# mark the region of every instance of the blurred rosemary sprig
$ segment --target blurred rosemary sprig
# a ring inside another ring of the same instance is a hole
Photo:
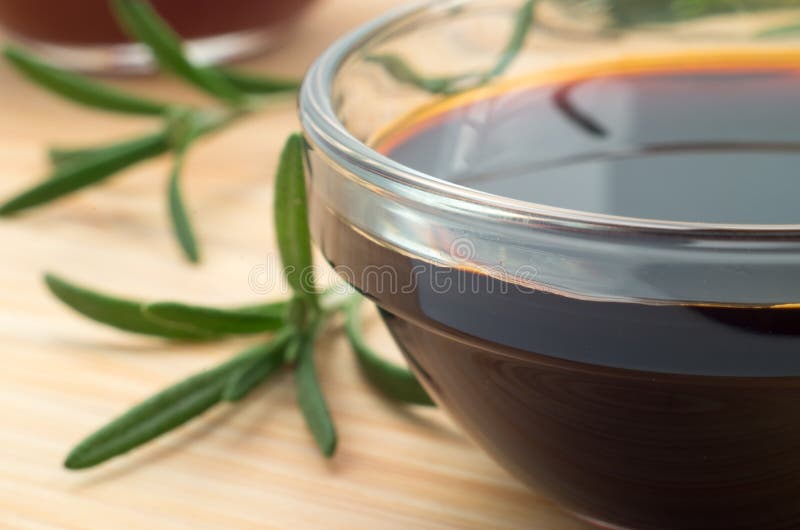
[[[4,55],[8,62],[28,79],[55,94],[94,109],[124,114],[147,116],[159,119],[161,123],[154,132],[109,144],[75,149],[51,148],[48,153],[53,166],[51,173],[38,184],[17,194],[0,204],[0,215],[6,216],[45,204],[86,187],[103,182],[118,172],[137,163],[171,152],[175,158],[166,190],[168,209],[172,226],[184,255],[192,262],[200,261],[200,251],[182,193],[180,178],[186,153],[200,138],[229,126],[238,119],[261,110],[270,99],[295,92],[300,84],[295,80],[258,76],[221,68],[194,64],[186,55],[177,35],[144,0],[112,0],[113,10],[122,27],[133,37],[149,47],[162,70],[172,73],[212,97],[217,103],[202,108],[175,102],[158,101],[129,93],[77,74],[68,72],[43,62],[23,49],[11,46],[5,48]]]
[[[668,22],[691,19],[711,15],[740,12],[750,12],[784,8],[798,7],[798,0],[592,0],[603,4],[618,25],[627,26],[636,24]]]
[[[288,140],[282,152],[276,178],[275,223],[284,270],[293,294],[290,300],[230,308],[205,307],[175,302],[146,302],[109,295],[79,286],[53,275],[44,277],[48,288],[61,301],[76,311],[98,322],[127,331],[175,340],[214,341],[237,335],[264,335],[263,341],[235,355],[229,360],[177,383],[146,399],[83,440],[67,456],[65,466],[71,469],[88,468],[129,451],[187,422],[219,403],[240,400],[283,367],[293,371],[299,406],[322,455],[333,456],[337,442],[335,426],[318,380],[314,360],[315,349],[331,317],[344,311],[346,334],[365,377],[388,398],[409,404],[432,405],[431,400],[408,369],[386,361],[368,346],[360,330],[358,312],[361,295],[320,291],[315,287],[302,162],[302,136],[294,133]]]
[[[420,73],[403,58],[395,54],[369,54],[364,57],[365,61],[375,63],[383,67],[386,72],[398,82],[411,85],[431,93],[449,95],[485,84],[503,73],[510,65],[521,49],[533,23],[534,11],[537,0],[525,0],[514,15],[513,28],[506,44],[493,65],[485,70],[448,76],[426,76]]]
[[[332,316],[344,312],[348,337],[365,377],[388,397],[406,403],[433,405],[428,396],[408,369],[385,361],[366,345],[357,320],[358,295],[319,292],[314,284],[302,161],[302,137],[296,133],[289,138],[282,153],[276,177],[275,222],[284,272],[294,293],[290,300],[229,308],[201,306],[172,301],[145,302],[95,291],[48,273],[44,280],[51,293],[72,309],[97,322],[129,332],[182,341],[220,341],[236,335],[263,335],[263,340],[221,364],[175,384],[141,402],[79,443],[65,459],[67,469],[85,469],[127,452],[187,422],[220,402],[234,402],[243,398],[282,367],[294,371],[298,405],[321,452],[329,458],[335,451],[338,436],[317,377],[314,361],[315,348]],[[110,144],[73,149],[51,148],[48,153],[54,169],[40,184],[23,191],[0,205],[0,215],[8,215],[41,205],[97,183],[134,164],[171,151],[174,161],[167,183],[167,202],[173,229],[184,255],[191,261],[199,261],[199,248],[182,194],[181,177],[185,155],[197,140],[261,109],[270,98],[298,90],[298,81],[256,75],[194,64],[186,56],[180,39],[144,0],[113,0],[114,13],[129,34],[149,47],[161,68],[179,77],[212,97],[217,103],[203,108],[178,103],[157,101],[120,90],[45,63],[20,48],[6,47],[4,57],[22,74],[49,91],[92,109],[157,118],[162,123],[154,132]]]
[[[484,85],[503,74],[520,52],[534,24],[537,0],[525,0],[513,15],[513,27],[506,44],[492,66],[480,71],[473,71],[457,74],[440,76],[423,74],[400,55],[393,53],[373,53],[364,56],[364,60],[381,66],[387,74],[400,83],[413,86],[432,94],[450,95]],[[800,6],[799,0],[573,0],[578,4],[590,4],[594,10],[600,10],[608,15],[612,24],[620,29],[641,24],[662,23],[693,19],[716,14],[765,10]],[[756,34],[754,38],[783,38],[800,36],[800,22],[784,26],[769,28]]]

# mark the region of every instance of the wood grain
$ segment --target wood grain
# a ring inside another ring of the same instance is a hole
[[[0,527],[18,529],[124,529],[471,528],[570,530],[586,528],[513,480],[461,434],[441,411],[399,408],[378,397],[362,380],[340,332],[326,335],[318,360],[322,379],[340,434],[340,448],[332,462],[322,459],[303,425],[288,378],[278,378],[237,407],[220,407],[198,421],[129,456],[89,472],[69,473],[60,466],[67,449],[85,434],[164,385],[227,357],[242,344],[173,345],[100,327],[68,311],[45,292],[41,277],[46,269],[110,291],[146,297],[171,297],[205,303],[236,303],[264,299],[248,282],[251,271],[275,257],[270,210],[272,173],[283,138],[297,127],[294,107],[290,102],[269,114],[251,120],[209,141],[188,159],[185,192],[206,254],[203,266],[194,269],[183,263],[169,231],[164,196],[168,161],[145,164],[102,186],[0,224],[0,357]],[[151,122],[96,113],[67,104],[30,86],[4,67],[0,68],[0,196],[6,196],[40,177],[45,170],[44,145],[82,145],[147,130]],[[299,76],[316,55],[337,36],[399,2],[395,0],[324,0],[313,9],[285,47],[249,65],[254,69]],[[172,79],[146,78],[117,81],[121,86],[164,97],[196,97]],[[395,348],[373,314],[369,324],[370,340],[396,356]]]

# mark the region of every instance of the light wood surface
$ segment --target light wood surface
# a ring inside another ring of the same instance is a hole
[[[275,255],[271,217],[271,180],[278,150],[287,133],[297,128],[294,105],[288,102],[273,112],[245,122],[191,153],[184,184],[205,253],[204,265],[195,269],[181,262],[166,222],[164,192],[167,163],[163,160],[138,167],[104,185],[12,220],[0,220],[0,515],[0,529],[234,529],[267,528],[418,529],[449,528],[576,530],[586,527],[563,514],[541,496],[524,488],[473,445],[441,411],[397,407],[379,397],[361,378],[340,332],[326,334],[318,354],[318,367],[340,435],[339,451],[331,462],[319,457],[295,404],[291,380],[279,377],[236,407],[222,407],[148,447],[89,472],[70,473],[60,467],[67,450],[84,435],[164,385],[217,362],[243,346],[235,342],[204,345],[172,345],[99,326],[69,311],[46,293],[40,277],[46,269],[90,285],[123,294],[214,303],[236,303],[263,299],[247,281],[252,270]],[[90,144],[148,129],[150,121],[86,111],[35,89],[3,66],[0,70],[0,197],[36,180],[46,171],[43,146]],[[314,57],[340,34],[396,4],[398,0],[321,0],[282,49],[249,64],[254,69],[300,76]],[[165,97],[197,97],[170,78],[116,80],[122,86]],[[393,356],[398,353],[373,313],[368,323],[371,340]]]

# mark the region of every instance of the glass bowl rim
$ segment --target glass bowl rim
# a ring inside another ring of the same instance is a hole
[[[360,169],[359,176],[386,193],[402,195],[405,200],[415,203],[434,201],[446,201],[462,213],[480,218],[509,221],[518,224],[533,224],[555,229],[597,231],[610,235],[616,233],[629,236],[636,234],[701,238],[788,239],[800,241],[800,224],[747,224],[692,222],[620,216],[557,207],[502,196],[474,189],[444,180],[399,163],[373,149],[350,133],[335,112],[332,94],[333,85],[342,64],[363,46],[392,26],[410,18],[432,13],[443,13],[479,0],[420,0],[395,8],[340,37],[317,58],[304,77],[298,102],[301,124],[307,139],[311,138],[331,162]]]

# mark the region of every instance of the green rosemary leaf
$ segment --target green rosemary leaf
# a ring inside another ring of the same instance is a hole
[[[119,417],[86,438],[73,449],[65,460],[65,467],[76,470],[91,467],[129,451],[183,424],[204,412],[220,401],[231,374],[237,372],[241,367],[249,365],[263,354],[259,351],[248,350],[213,369],[202,372],[169,387],[135,406]]]
[[[142,311],[144,304],[140,301],[125,299],[91,290],[68,281],[52,274],[46,274],[44,278],[47,286],[52,294],[65,304],[84,316],[103,324],[130,332],[174,339],[207,340],[213,338],[212,334],[206,331],[176,325],[147,318]]]
[[[216,335],[225,334],[244,334],[261,333],[278,329],[283,325],[284,321],[282,317],[264,313],[260,314],[249,310],[225,309],[211,307],[191,305],[175,302],[158,302],[145,305],[143,309],[145,316],[150,317],[160,322],[165,322],[178,327],[185,328],[200,329]]]
[[[200,259],[197,241],[192,228],[191,222],[182,197],[179,176],[183,165],[182,160],[184,155],[176,155],[168,187],[168,203],[171,221],[176,238],[186,258],[193,263],[198,263]]]
[[[286,278],[293,290],[308,300],[315,299],[316,289],[314,285],[311,243],[309,231],[307,206],[302,155],[303,138],[301,134],[295,133],[288,138],[281,154],[276,178],[274,204],[275,221],[278,244]]]
[[[296,332],[290,328],[285,328],[269,342],[252,347],[247,351],[258,356],[255,360],[232,373],[227,382],[223,391],[223,399],[232,402],[242,399],[251,391],[264,381],[278,368],[284,363],[283,353],[286,345]]]
[[[614,18],[618,26],[624,27],[642,24],[665,23],[699,18],[705,16],[739,12],[744,13],[774,9],[787,8],[797,8],[797,0],[647,0],[604,0],[609,12]]]
[[[244,73],[228,69],[219,69],[219,73],[231,84],[241,91],[252,94],[271,94],[287,92],[293,92],[299,89],[300,85],[300,81],[293,79],[270,76],[266,76]]]
[[[330,458],[335,452],[337,440],[335,428],[317,378],[313,357],[315,340],[322,326],[322,319],[318,319],[305,334],[298,337],[296,365],[294,371],[297,396],[298,403],[302,411],[307,425],[323,455]]]
[[[141,161],[163,154],[172,147],[169,131],[166,130],[105,146],[66,151],[56,150],[52,157],[67,156],[63,164],[57,164],[52,174],[37,185],[24,191],[0,205],[0,216],[7,215],[45,203],[104,180],[118,171]],[[227,113],[206,113],[197,115],[198,122],[194,137],[198,137],[215,132],[243,116],[242,112],[235,111]]]
[[[756,34],[756,38],[769,39],[775,38],[796,37],[800,36],[800,23],[796,23],[790,25],[782,26],[768,29]]]
[[[658,23],[668,22],[674,20],[673,0],[655,0],[651,1],[633,0],[607,0],[609,7],[609,11],[618,26],[623,27],[639,24]]]
[[[508,42],[494,65],[484,72],[470,72],[458,75],[448,76],[425,76],[419,73],[399,56],[392,54],[374,54],[366,56],[363,60],[381,65],[389,75],[399,82],[412,85],[431,93],[438,94],[451,94],[481,85],[502,74],[510,65],[519,53],[532,26],[536,0],[526,0],[514,16],[514,27]]]
[[[378,64],[384,68],[389,75],[399,82],[412,85],[431,93],[440,94],[448,94],[457,91],[456,87],[462,84],[467,80],[471,78],[479,78],[479,74],[471,73],[460,75],[435,77],[425,76],[419,73],[409,65],[399,56],[392,54],[373,54],[365,57],[364,60]]]
[[[45,63],[20,48],[9,46],[3,52],[7,60],[19,71],[31,80],[49,90],[75,102],[99,109],[124,113],[150,115],[162,115],[169,109],[170,105],[129,94],[101,83],[89,79],[80,75],[65,71]]]
[[[757,11],[784,8],[796,8],[798,5],[796,0],[671,0],[670,7],[675,19],[679,20],[696,18],[704,16],[738,12],[745,13],[751,13]]]
[[[354,351],[360,366],[367,379],[380,391],[389,398],[402,402],[430,406],[436,406],[410,370],[392,363],[384,359],[368,346],[360,328],[359,310],[361,299],[359,298],[348,304],[345,310],[345,332]]]
[[[303,342],[299,340],[292,340],[287,346],[285,350],[284,357],[285,363],[289,364],[293,364],[296,362],[300,348]]]
[[[273,302],[262,304],[242,306],[235,309],[240,312],[259,315],[268,316],[280,319],[285,317],[287,308],[289,304],[289,301],[280,301],[278,302]]]
[[[116,15],[123,27],[134,37],[148,46],[159,63],[163,68],[185,79],[215,97],[229,103],[240,104],[245,100],[244,94],[235,87],[214,68],[194,65],[185,55],[179,36],[175,33],[147,2],[140,0],[114,0],[112,4]]]
[[[141,161],[160,155],[170,149],[166,132],[159,132],[112,145],[98,150],[90,156],[81,156],[70,163],[57,166],[51,176],[33,187],[11,198],[0,206],[0,215],[7,215],[45,203],[104,180],[120,170]]]
[[[524,44],[533,22],[536,0],[527,0],[518,11],[514,19],[514,29],[508,42],[504,50],[501,54],[497,62],[483,77],[484,82],[500,75],[507,69],[516,57]]]
[[[173,121],[170,126],[171,141],[174,147],[174,159],[167,192],[169,214],[174,233],[181,249],[188,260],[193,263],[198,263],[200,259],[198,245],[183,198],[181,189],[180,176],[183,169],[186,150],[195,137],[196,119],[192,113],[185,113]]]
[[[108,148],[106,145],[102,147],[88,148],[68,148],[52,147],[47,150],[48,159],[55,166],[75,162],[79,160],[101,154]]]

